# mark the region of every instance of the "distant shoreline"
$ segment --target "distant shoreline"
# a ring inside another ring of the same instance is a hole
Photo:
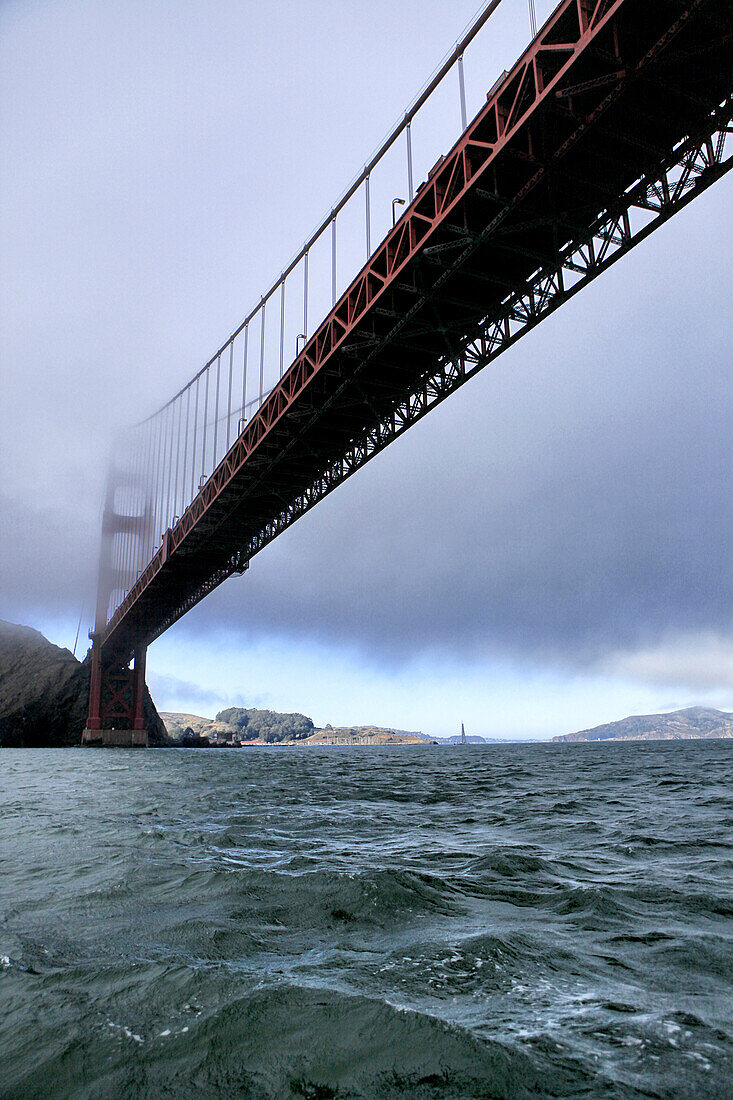
[[[601,725],[574,733],[554,736],[551,743],[614,742],[709,740],[733,739],[733,714],[711,708],[691,707],[680,710],[659,714],[630,716],[619,721]]]
[[[231,708],[220,712],[212,719],[185,713],[161,712],[161,717],[174,746],[199,748],[220,747],[347,747],[393,745],[430,745],[450,747],[460,742],[460,734],[445,738],[428,736],[419,731],[407,731],[375,726],[343,727],[317,727],[303,715]],[[663,714],[634,716],[574,733],[557,735],[549,738],[499,739],[470,735],[467,744],[506,744],[629,743],[651,741],[676,741],[733,739],[733,714],[703,707],[694,707]],[[287,735],[295,723],[301,725],[295,736]],[[256,729],[259,735],[251,736]]]

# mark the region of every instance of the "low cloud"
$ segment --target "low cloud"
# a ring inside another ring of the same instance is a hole
[[[158,674],[153,671],[148,671],[147,682],[159,709],[179,711],[191,706],[205,710],[212,715],[216,712],[231,706],[272,707],[272,699],[256,692],[246,696],[239,692],[227,692],[217,689],[210,689],[196,682],[170,675]]]
[[[187,681],[170,676],[156,674],[152,671],[147,678],[149,687],[158,704],[159,709],[165,710],[172,706],[178,707],[184,703],[191,705],[196,705],[219,709],[226,705],[221,692],[213,691],[191,681]]]
[[[657,645],[633,652],[613,655],[602,662],[600,669],[603,673],[659,686],[675,686],[699,693],[722,690],[727,692],[728,698],[733,702],[733,639],[705,634],[666,640]]]

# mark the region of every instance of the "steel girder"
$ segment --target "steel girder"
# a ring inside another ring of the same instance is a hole
[[[567,246],[557,257],[554,264],[542,270],[532,282],[510,297],[502,316],[489,321],[478,336],[466,344],[458,356],[441,361],[438,370],[423,379],[419,387],[396,404],[391,414],[368,430],[302,494],[291,502],[242,550],[250,558],[426,414],[597,277],[733,167],[733,157],[724,160],[725,137],[733,134],[731,101],[710,120],[715,129],[686,145],[680,159],[653,179],[643,178],[620,206],[597,224],[592,234]],[[636,228],[632,228],[633,214],[646,211],[652,215]]]
[[[99,641],[125,656],[138,641],[150,642],[304,512],[456,388],[717,178],[731,163],[723,160],[724,140],[730,128],[729,100],[731,73],[703,80],[698,60],[726,41],[719,28],[732,24],[730,0],[597,0],[563,0],[534,43],[490,97],[449,155],[440,160],[410,206],[209,479],[116,612]],[[678,90],[682,105],[670,116],[665,95],[654,91],[662,70],[683,66],[686,85]],[[705,111],[685,92],[693,83],[706,91]],[[630,213],[647,209],[650,224],[634,230]],[[694,121],[699,137],[679,143]],[[731,50],[719,55],[728,64]]]

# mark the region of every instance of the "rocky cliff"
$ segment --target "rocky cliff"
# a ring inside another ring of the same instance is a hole
[[[614,722],[569,734],[552,737],[553,742],[576,742],[606,740],[626,741],[635,740],[674,740],[700,738],[733,738],[733,714],[709,708],[693,707],[664,714],[633,716]]]
[[[34,629],[0,620],[0,746],[29,747],[79,745],[86,721],[91,663],[78,661],[68,650],[57,647]],[[151,745],[162,745],[168,742],[164,726],[148,693],[146,692],[145,717]]]

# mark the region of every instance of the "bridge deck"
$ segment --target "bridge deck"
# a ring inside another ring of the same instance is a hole
[[[711,113],[729,98],[733,85],[732,0],[563,0],[531,45],[419,190],[413,201],[223,459],[111,619],[101,640],[106,653],[127,659],[135,644],[150,642],[228,576],[245,568],[249,558],[406,426],[396,413],[448,362],[456,363],[492,320],[507,326],[507,300],[535,285],[538,272],[554,270],[564,249],[590,238],[610,209],[623,207],[634,184],[674,162],[680,141],[710,129]]]

